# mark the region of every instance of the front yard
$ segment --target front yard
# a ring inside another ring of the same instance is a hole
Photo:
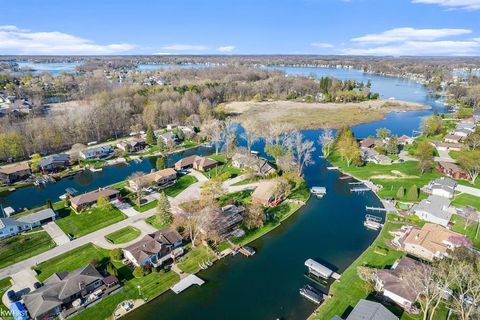
[[[56,246],[55,242],[51,238],[46,231],[41,228],[37,228],[32,231],[14,236],[0,241],[0,269],[15,263],[37,255],[46,251]]]
[[[125,227],[112,233],[106,236],[105,237],[108,241],[114,244],[119,244],[128,242],[135,239],[140,236],[141,232],[141,231],[136,228],[129,226]]]
[[[241,174],[242,171],[238,168],[236,168],[231,165],[231,161],[226,158],[223,154],[215,154],[208,157],[219,162],[219,165],[215,168],[212,169],[207,172],[203,172],[205,176],[210,179],[219,177],[222,180],[227,180],[227,179],[236,177]]]
[[[191,185],[199,181],[192,175],[183,175],[177,179],[177,182],[173,185],[163,190],[167,196],[174,197],[175,197]]]
[[[70,208],[63,208],[58,211],[61,219],[56,220],[57,225],[68,235],[77,238],[103,228],[114,223],[124,220],[127,217],[121,211],[111,205],[103,208],[96,207],[85,210],[78,214]]]

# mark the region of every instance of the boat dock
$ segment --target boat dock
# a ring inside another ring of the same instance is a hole
[[[248,257],[251,256],[252,256],[256,253],[254,249],[252,247],[244,246],[238,249],[239,252]]]
[[[317,304],[320,304],[326,297],[327,296],[317,290],[313,287],[309,285],[305,285],[304,287],[299,290],[299,293],[307,299]]]
[[[350,190],[352,192],[366,192],[371,190],[367,187],[355,187]]]
[[[193,285],[197,285],[200,286],[202,285],[206,282],[194,274],[190,274],[181,280],[176,284],[170,288],[171,290],[177,294],[179,294]]]
[[[309,270],[309,273],[316,276],[324,279],[327,280],[330,278],[332,278],[336,280],[339,280],[341,276],[340,274],[334,272],[325,266],[312,259],[307,259],[305,262],[305,266],[307,266]]]
[[[372,230],[376,230],[380,229],[383,225],[380,223],[382,220],[382,218],[372,215],[368,214],[365,217],[364,226]]]
[[[310,190],[310,192],[318,197],[323,197],[326,193],[326,188],[324,187],[312,187]]]
[[[386,212],[387,210],[386,208],[378,207],[376,207],[366,206],[366,210],[375,211],[381,211]]]
[[[325,168],[328,170],[338,170],[339,168],[335,166],[330,166]]]
[[[355,182],[350,182],[347,184],[352,185],[364,185],[364,183],[359,181]]]

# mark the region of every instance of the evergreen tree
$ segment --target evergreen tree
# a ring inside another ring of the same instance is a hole
[[[115,267],[110,261],[107,265],[106,270],[107,273],[113,276],[117,277],[118,275],[118,271]]]
[[[147,130],[146,135],[145,142],[150,145],[154,145],[155,143],[155,137],[153,129],[150,125]]]
[[[166,166],[165,159],[164,157],[158,157],[156,161],[156,166],[157,170],[161,170],[165,169]]]
[[[397,192],[396,197],[398,199],[402,199],[405,195],[405,190],[404,186],[400,186],[400,187]]]
[[[418,200],[419,193],[418,192],[418,187],[415,185],[414,185],[410,187],[407,193],[407,199],[410,201],[414,201]]]
[[[169,200],[164,192],[161,192],[158,201],[156,211],[157,209],[157,215],[158,219],[161,224],[166,226],[171,224],[173,221],[173,216],[171,212]]]

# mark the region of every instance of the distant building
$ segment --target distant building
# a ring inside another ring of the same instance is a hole
[[[448,198],[436,195],[430,195],[428,198],[421,201],[413,206],[410,212],[416,215],[423,220],[441,225],[445,227],[447,226],[452,216],[452,211],[448,210],[451,202]]]
[[[443,174],[457,180],[462,179],[466,180],[470,179],[470,177],[468,173],[459,166],[457,164],[449,162],[445,162],[439,161],[441,162],[438,162],[437,170]]]
[[[380,153],[373,149],[367,148],[361,148],[362,160],[366,162],[372,162],[376,164],[387,165],[388,165],[392,164],[393,160],[389,157]]]
[[[372,138],[366,138],[360,141],[360,147],[363,148],[372,148],[374,147],[376,143],[374,139]]]
[[[205,157],[194,155],[187,157],[180,160],[175,163],[175,169],[178,170],[182,170],[192,168],[199,171],[207,171],[218,166],[218,162],[215,160]]]
[[[411,144],[413,143],[415,139],[412,137],[410,137],[406,135],[403,135],[399,137],[398,140],[399,143],[405,145]]]
[[[455,232],[449,230],[437,224],[426,223],[421,229],[417,228],[413,228],[411,232],[407,236],[403,242],[404,250],[408,253],[426,260],[431,261],[445,257],[448,257],[450,252],[461,246],[471,246],[471,242],[464,236]]]
[[[39,169],[42,171],[46,172],[50,172],[57,171],[57,170],[65,168],[71,157],[67,154],[55,154],[46,157],[38,162]]]
[[[99,197],[104,197],[110,200],[116,199],[120,193],[117,189],[111,188],[105,188],[82,194],[77,196],[70,199],[71,207],[78,212],[82,210],[86,207],[94,205],[97,201]]]
[[[154,267],[160,266],[174,255],[175,256],[182,254],[184,250],[175,250],[181,247],[183,239],[179,233],[174,229],[164,229],[145,236],[139,241],[123,249],[124,255],[134,266],[141,266],[150,265]]]
[[[447,143],[451,143],[456,144],[460,143],[460,142],[463,138],[464,137],[457,135],[453,134],[449,134],[445,136],[444,141]]]
[[[456,143],[449,143],[437,141],[434,141],[430,143],[438,150],[441,151],[461,151],[464,146],[462,145],[464,144]]]
[[[361,299],[350,313],[345,320],[398,320],[400,319],[396,316],[380,303],[363,299]]]
[[[135,191],[138,191],[139,186],[138,185],[138,181],[137,179],[141,179],[142,185],[154,186],[158,187],[162,189],[170,186],[176,183],[177,173],[173,168],[168,168],[161,170],[157,171],[147,174],[136,179],[129,179],[128,182],[129,187]]]
[[[105,145],[105,146],[90,148],[82,150],[79,152],[79,156],[83,159],[100,159],[108,156],[114,151],[113,147],[109,145]]]
[[[7,183],[12,183],[23,180],[31,176],[31,171],[29,166],[27,162],[22,162],[13,165],[9,165],[0,167],[0,182]]]
[[[178,145],[180,142],[177,136],[177,135],[172,132],[168,132],[157,135],[157,139],[160,141],[166,146],[170,147]]]

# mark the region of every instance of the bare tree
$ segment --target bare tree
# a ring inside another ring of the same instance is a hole
[[[201,190],[202,201],[207,204],[211,204],[215,203],[216,199],[226,192],[226,191],[223,185],[223,182],[217,179],[211,179],[207,181],[202,185]]]
[[[224,130],[223,139],[225,146],[225,152],[227,155],[231,155],[232,151],[235,147],[236,143],[236,132],[235,128],[236,126],[234,122],[229,118],[224,122]]]
[[[332,130],[324,130],[322,134],[320,135],[319,139],[319,143],[322,147],[322,151],[325,158],[328,158],[332,152],[335,139]]]
[[[244,214],[243,215],[244,219],[243,221],[246,227],[249,229],[262,227],[265,221],[265,214],[264,209],[262,205],[257,203],[254,203],[247,206]]]
[[[286,179],[281,177],[276,179],[276,181],[273,192],[274,202],[277,202],[282,199],[290,192],[291,188],[290,182]]]
[[[221,121],[216,119],[212,119],[204,123],[203,127],[202,128],[202,133],[206,135],[215,146],[215,150],[216,154],[218,154],[221,144],[224,132],[224,130],[225,124]]]
[[[313,153],[316,149],[312,140],[305,140],[303,135],[297,131],[292,137],[291,141],[293,149],[293,154],[295,158],[297,165],[297,175],[301,177],[304,167],[314,163],[313,158]]]
[[[479,262],[478,257],[475,257],[473,261],[462,260],[464,261],[457,260],[452,264],[451,269],[454,278],[453,285],[455,292],[452,299],[451,308],[456,315],[462,320],[473,319],[477,319],[479,315],[478,307],[480,303],[480,278],[478,274]]]
[[[243,124],[245,131],[241,134],[241,138],[245,140],[246,141],[248,153],[251,153],[252,149],[252,145],[260,138],[255,134],[255,128],[256,128],[258,124],[257,123],[254,119],[250,118],[248,118]]]
[[[148,186],[148,183],[143,172],[134,172],[134,173],[130,175],[127,179],[133,183],[134,184],[130,186],[135,190],[136,194],[137,205],[140,206],[142,197],[143,189]]]

